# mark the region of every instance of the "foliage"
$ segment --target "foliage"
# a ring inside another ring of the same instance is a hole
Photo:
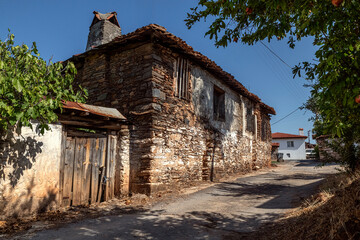
[[[326,0],[322,1],[312,0],[221,0],[217,1],[205,0],[199,0],[198,5],[190,10],[186,20],[186,25],[190,28],[197,22],[202,20],[211,19],[209,30],[204,34],[215,40],[215,45],[226,47],[228,43],[240,41],[251,45],[266,38],[269,42],[273,37],[279,40],[287,38],[289,47],[294,48],[297,41],[304,37],[312,36],[314,45],[318,46],[315,62],[304,62],[293,68],[294,75],[303,75],[310,81],[311,91],[311,97],[305,107],[315,112],[315,134],[325,134],[340,137],[345,141],[349,140],[351,145],[359,141],[360,131],[360,108],[354,98],[360,94],[360,17],[360,0]]]
[[[11,127],[16,127],[18,131],[23,126],[27,126],[32,127],[31,121],[35,120],[39,122],[39,130],[42,134],[48,127],[48,123],[57,121],[57,116],[54,111],[62,108],[62,100],[75,101],[83,101],[86,94],[85,90],[75,92],[72,87],[72,84],[76,71],[74,64],[69,62],[65,65],[59,62],[47,64],[44,60],[40,58],[35,42],[30,49],[25,43],[19,46],[14,45],[14,35],[9,32],[8,38],[4,41],[0,41],[0,132]]]
[[[351,138],[353,134],[346,134],[341,138],[324,138],[324,139],[321,145],[326,148],[330,149],[334,152],[330,152],[325,149],[320,151],[323,156],[324,156],[323,163],[324,164],[328,163],[337,162],[344,166],[347,171],[351,172],[355,172],[358,168],[360,156],[360,147],[358,144],[354,144],[354,139]]]
[[[315,154],[315,158],[318,159],[319,159],[320,155],[319,151],[319,147],[317,144],[314,148]]]

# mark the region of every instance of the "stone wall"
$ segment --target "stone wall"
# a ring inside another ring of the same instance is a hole
[[[130,184],[129,180],[130,174],[130,161],[129,156],[130,140],[129,129],[127,125],[122,125],[121,129],[118,133],[118,139],[116,159],[115,172],[115,180],[114,193],[116,197],[128,196],[130,189]]]
[[[334,139],[328,136],[324,135],[316,138],[316,142],[318,146],[319,152],[319,160],[325,162],[330,162],[339,161],[341,158],[341,156],[331,147],[334,146],[334,141],[336,145],[336,143],[339,142],[339,139]]]
[[[115,181],[119,184],[122,180],[131,184],[127,187],[123,183],[121,193],[117,190],[117,194],[126,194],[126,191],[133,192],[149,193],[149,184],[152,156],[149,154],[154,141],[156,141],[152,127],[153,115],[161,108],[152,97],[157,93],[153,93],[152,68],[154,59],[152,43],[143,43],[141,44],[130,44],[123,48],[107,52],[91,54],[83,60],[75,62],[78,70],[76,81],[88,90],[89,94],[88,103],[115,108],[119,110],[132,124],[129,128],[128,133],[129,138],[124,140],[128,146],[128,153],[129,165],[128,169],[120,167],[117,169],[123,171],[124,175]],[[125,149],[122,145],[117,148],[120,152]],[[129,179],[125,180],[127,175]]]
[[[180,56],[170,49],[159,44],[150,42],[139,44],[129,44],[124,47],[119,47],[106,52],[90,54],[83,60],[76,63],[78,70],[77,82],[89,90],[89,103],[117,108],[132,124],[129,128],[129,138],[123,141],[128,143],[129,169],[119,167],[116,171],[122,171],[124,176],[129,173],[129,192],[152,194],[173,187],[180,187],[204,180],[211,180],[216,181],[225,176],[236,173],[248,172],[257,167],[269,165],[271,152],[269,116],[261,111],[258,105],[237,93],[217,79],[210,73],[190,61],[191,77],[189,89],[190,99],[181,99],[174,94],[175,81],[174,74],[176,59]],[[213,119],[213,99],[214,85],[220,90],[225,92],[225,121],[218,121]],[[246,108],[250,108],[254,119],[254,127],[253,131],[246,130]],[[269,126],[267,139],[261,140],[262,120],[267,121],[265,125]],[[126,188],[125,178],[115,180]],[[126,193],[127,189],[123,189],[117,194]],[[124,150],[119,146],[119,152]]]
[[[7,136],[0,140],[0,220],[10,216],[23,216],[52,209],[56,207],[58,202],[60,164],[62,125],[51,124],[51,131],[46,131],[44,135],[39,135],[29,128],[22,128],[21,136],[9,131]],[[34,129],[37,127],[35,123]]]
[[[269,122],[269,117],[256,108],[255,104],[239,95],[209,73],[199,67],[195,63],[191,63],[191,82],[189,90],[191,98],[187,100],[176,97],[174,93],[174,72],[176,60],[179,56],[169,49],[156,44],[154,49],[156,56],[153,67],[153,91],[159,96],[153,96],[161,107],[161,112],[154,116],[153,125],[155,132],[156,141],[152,147],[153,162],[149,181],[153,192],[164,190],[170,187],[180,187],[197,181],[208,180],[216,181],[223,177],[231,174],[247,172],[256,167],[263,167],[269,165],[271,153],[270,132],[268,132],[265,141],[260,140],[261,119]],[[225,92],[225,121],[218,121],[213,119],[213,97],[214,85]],[[255,132],[248,132],[244,127],[244,114],[246,106],[253,109],[252,113],[258,117]]]

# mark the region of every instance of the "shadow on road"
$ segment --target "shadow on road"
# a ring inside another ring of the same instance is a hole
[[[247,178],[239,180],[235,182],[224,182],[216,186],[216,191],[208,194],[219,197],[224,197],[243,198],[248,200],[261,198],[269,200],[255,207],[257,208],[270,209],[290,209],[299,205],[305,198],[310,196],[323,179],[330,174],[318,173],[320,174],[314,175],[298,173],[294,174],[276,177],[271,174],[265,174],[261,176],[264,178],[271,178],[274,180],[267,183],[262,182],[258,183],[251,182],[251,180]],[[290,180],[295,184],[288,184]],[[301,181],[303,181],[302,183],[296,184]]]
[[[68,225],[70,228],[61,229],[61,231],[51,230],[44,232],[40,232],[36,235],[31,237],[31,239],[53,239],[64,240],[69,238],[74,240],[81,239],[175,239],[221,239],[225,236],[234,233],[238,233],[237,229],[241,228],[243,232],[250,232],[254,230],[254,226],[258,226],[267,221],[276,217],[277,215],[270,216],[267,218],[263,218],[259,215],[253,215],[249,217],[234,215],[227,216],[219,213],[215,213],[200,211],[196,211],[181,215],[167,215],[162,211],[150,211],[145,213],[103,217],[97,219],[89,220],[76,224]],[[71,231],[71,237],[67,234]]]

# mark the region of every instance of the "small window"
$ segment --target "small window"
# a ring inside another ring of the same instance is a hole
[[[290,158],[291,157],[290,153],[287,153],[287,157]]]
[[[190,81],[189,80],[190,76],[189,69],[189,64],[187,59],[179,58],[177,59],[176,66],[175,76],[176,80],[175,95],[180,98],[185,99],[189,99],[190,96],[189,91],[189,85]]]
[[[213,107],[214,119],[220,121],[225,121],[225,92],[219,88],[215,86],[214,85],[213,100]]]
[[[287,141],[287,147],[294,147],[294,141]]]
[[[261,140],[264,141],[268,140],[269,133],[268,129],[269,129],[267,118],[266,120],[264,116],[263,115],[261,122]]]
[[[246,130],[252,133],[255,133],[255,117],[252,113],[252,109],[249,107],[247,108],[246,109]]]

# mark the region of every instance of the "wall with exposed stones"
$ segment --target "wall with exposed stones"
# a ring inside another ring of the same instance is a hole
[[[23,127],[20,136],[13,132],[9,132],[7,136],[3,136],[0,141],[0,220],[10,216],[22,216],[55,208],[58,202],[59,183],[60,171],[60,162],[62,129],[62,125],[50,124],[51,131],[46,131],[44,135],[39,135],[28,127]],[[36,129],[36,123],[33,128]]]
[[[153,91],[164,97],[153,96],[161,107],[160,111],[153,117],[153,127],[155,131],[156,143],[152,146],[153,162],[149,181],[153,192],[165,190],[170,187],[178,187],[202,180],[211,180],[215,181],[230,174],[247,172],[256,167],[263,167],[269,165],[271,153],[270,132],[266,133],[268,138],[262,141],[259,133],[262,120],[269,122],[269,117],[256,108],[253,103],[232,90],[205,70],[192,63],[191,68],[191,83],[189,87],[191,98],[187,100],[176,97],[174,93],[174,72],[176,59],[179,55],[167,48],[157,45],[154,49],[156,56],[153,67]],[[225,121],[214,120],[213,113],[213,97],[214,85],[225,92]],[[258,116],[254,118],[257,122],[254,133],[248,132],[244,127],[245,106],[253,109],[252,113]]]
[[[128,129],[128,139],[124,138],[124,130],[118,147],[119,155],[129,158],[128,167],[120,167],[120,164],[128,164],[123,162],[119,164],[117,170],[122,172],[116,180],[116,186],[120,186],[121,189],[115,189],[117,195],[122,195],[128,192],[134,192],[149,193],[149,182],[152,158],[151,154],[151,149],[154,141],[156,141],[152,127],[152,117],[161,107],[152,96],[157,94],[152,91],[154,83],[152,80],[152,69],[154,60],[152,43],[143,43],[141,44],[129,44],[127,47],[115,49],[109,52],[89,54],[85,59],[77,60],[76,65],[78,73],[75,81],[88,90],[89,94],[88,103],[96,105],[111,107],[118,109],[132,124]]]
[[[332,147],[333,144],[334,146],[334,142],[339,141],[333,139],[329,136],[325,135],[321,136],[316,138],[316,142],[318,146],[319,150],[319,160],[324,162],[328,161],[338,161],[342,158],[341,157]]]
[[[117,108],[132,124],[129,128],[128,139],[124,140],[128,147],[128,169],[119,167],[116,171],[123,171],[117,181],[122,187],[118,194],[129,192],[150,194],[176,187],[192,184],[198,181],[209,180],[215,181],[230,174],[248,172],[257,167],[269,165],[271,152],[269,116],[263,113],[257,105],[231,89],[210,73],[190,61],[191,77],[189,89],[190,99],[181,99],[175,96],[174,91],[175,86],[174,73],[176,59],[180,56],[172,50],[157,43],[128,44],[124,47],[115,48],[107,52],[90,54],[84,59],[77,61],[78,74],[76,81],[89,90],[89,103]],[[225,121],[218,121],[213,119],[213,97],[214,85],[225,92]],[[246,130],[246,108],[250,108],[255,123],[252,131]],[[268,127],[267,139],[261,139],[262,120]],[[128,191],[126,187],[126,174],[129,174]],[[124,149],[120,146],[118,150],[120,154]]]
[[[129,152],[130,144],[130,140],[129,129],[127,125],[122,125],[120,130],[118,132],[118,139],[116,159],[115,170],[115,178],[114,193],[116,197],[128,196],[130,189],[130,184],[129,180],[130,176],[130,156]]]

